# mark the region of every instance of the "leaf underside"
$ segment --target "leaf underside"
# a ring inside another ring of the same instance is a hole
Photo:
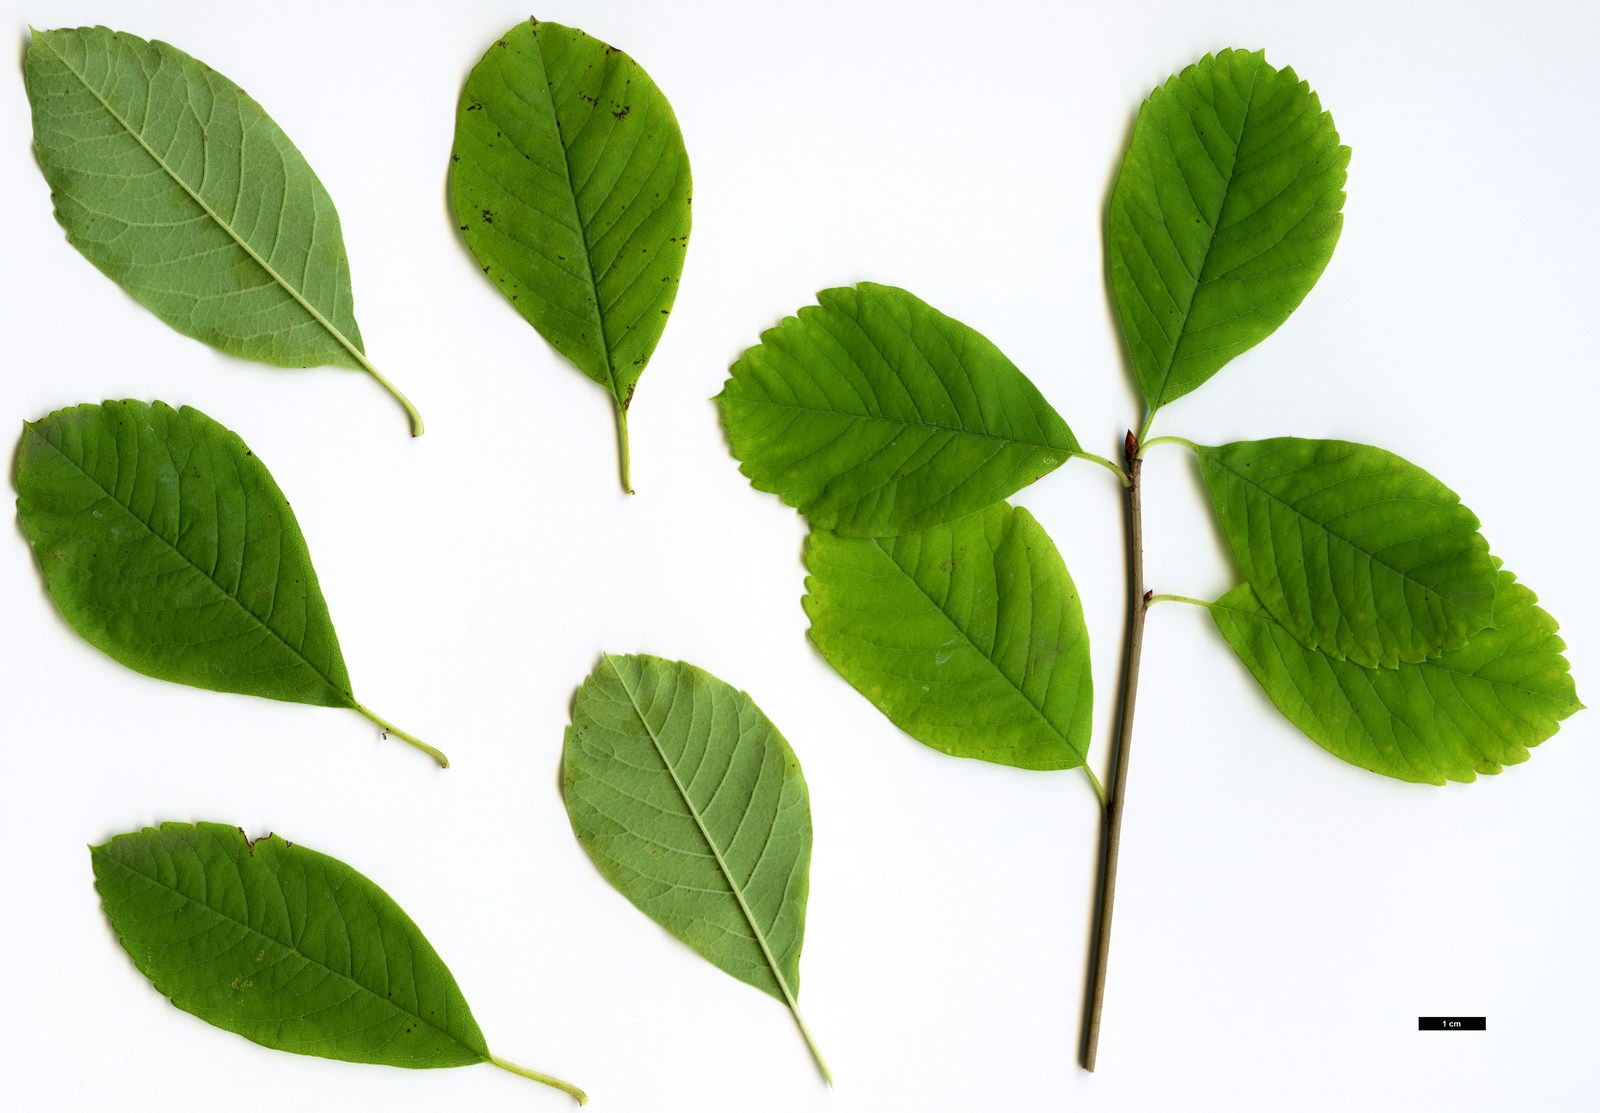
[[[348,265],[338,216],[326,191],[297,148],[254,100],[223,76],[174,47],[102,28],[34,32],[26,55],[25,70],[38,162],[51,188],[57,218],[71,241],[92,263],[177,331],[239,357],[283,367],[334,366],[362,369],[364,349],[355,318]]]
[[[1422,469],[1383,449],[1341,441],[1280,438],[1198,448],[1201,473],[1236,561],[1265,609],[1307,647],[1365,666],[1416,663],[1464,643],[1493,621],[1498,573],[1474,516],[1450,489]]]
[[[1581,708],[1554,621],[1510,572],[1500,571],[1494,626],[1479,633],[1464,645],[1423,662],[1390,668],[1365,668],[1307,648],[1269,615],[1246,584],[1234,589],[1212,606],[1212,615],[1226,640],[1283,714],[1315,742],[1346,762],[1401,780],[1442,785],[1448,780],[1466,782],[1527,759],[1530,749],[1556,732],[1560,721]]]
[[[336,860],[273,836],[251,842],[237,828],[216,824],[168,824],[118,836],[91,850],[97,892],[117,938],[142,973],[178,1008],[270,1048],[340,1060],[414,1068],[462,1066],[490,1059],[486,1043],[450,972],[414,923],[394,901],[370,880]]]
[[[578,690],[564,748],[563,793],[575,834],[606,879],[645,914],[724,971],[792,1006],[797,996],[812,838],[808,796],[798,761],[783,737],[747,695],[694,666],[647,656],[606,656]]]
[[[450,175],[451,199],[457,226],[484,271],[530,324],[583,373],[606,388],[624,410],[664,328],[679,285],[691,222],[691,174],[679,125],[665,96],[634,59],[578,30],[543,20],[520,23],[490,47],[468,78],[459,106]]]
[[[814,528],[806,545],[807,592],[803,602],[811,622],[810,637],[826,660],[893,722],[917,740],[946,753],[1030,769],[1062,769],[1084,764],[1092,727],[1092,685],[1088,637],[1079,600],[1067,569],[1050,538],[1026,510],[1001,503],[953,524],[892,538],[847,538]]]
[[[1142,106],[1108,208],[1106,229],[1108,278],[1135,375],[1152,410],[1196,389],[1230,360],[1269,336],[1303,300],[1328,263],[1339,235],[1349,153],[1315,93],[1289,69],[1273,69],[1259,52],[1226,50],[1190,66],[1153,93]]]
[[[817,527],[852,536],[883,536],[910,532],[962,518],[999,501],[1058,466],[1080,447],[1067,425],[1017,367],[983,336],[899,288],[862,282],[857,287],[823,290],[814,305],[770,330],[734,364],[718,402],[732,451],[755,488],[778,494]]]
[[[106,654],[143,674],[203,688],[326,706],[354,707],[348,675],[303,537],[288,504],[265,466],[236,435],[196,410],[123,400],[61,410],[25,428],[15,467],[19,517],[53,600],[73,629]]]

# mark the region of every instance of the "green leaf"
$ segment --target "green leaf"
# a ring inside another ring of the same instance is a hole
[[[489,49],[469,76],[459,106],[449,188],[456,224],[483,270],[545,339],[613,396],[618,422],[623,487],[630,488],[626,412],[638,381],[661,335],[678,288],[691,222],[691,175],[681,133],[670,104],[645,71],[630,56],[575,29],[531,19],[511,29]]]
[[[193,408],[173,409],[161,402],[111,401],[65,409],[25,426],[15,470],[19,517],[53,600],[73,630],[120,663],[154,677],[208,689],[355,710],[446,764],[443,755],[380,718],[355,700],[336,636],[303,538],[290,507],[265,466],[236,435]]]
[[[1092,725],[1092,684],[1088,637],[1078,596],[1063,560],[1048,535],[1026,510],[1001,503],[949,525],[897,537],[857,539],[813,529],[806,544],[807,592],[803,602],[811,622],[810,637],[826,660],[853,686],[911,737],[946,753],[1030,769],[1084,767]]]
[[[1259,600],[1278,621],[1308,647],[1366,666],[1417,662],[1461,645],[1493,621],[1498,573],[1476,519],[1452,491],[1427,472],[1383,449],[1341,441],[1282,438],[1197,448],[1202,475],[1235,558]]]
[[[1153,92],[1141,108],[1107,211],[1107,275],[1139,387],[1152,411],[1200,386],[1232,358],[1268,337],[1303,300],[1325,268],[1338,238],[1349,154],[1316,96],[1292,69],[1273,69],[1259,52],[1226,50],[1192,65]]]
[[[814,305],[770,330],[734,364],[718,402],[732,451],[755,488],[777,494],[818,527],[853,536],[881,536],[915,531],[964,517],[1011,495],[1079,451],[1078,440],[1032,384],[988,339],[901,289],[864,282],[856,287],[823,290]]]
[[[493,1057],[451,973],[413,921],[381,888],[342,862],[271,835],[251,842],[240,829],[218,824],[169,823],[116,837],[90,850],[98,893],[113,930],[138,969],[178,1008],[269,1048],[345,1061],[413,1068],[450,1067],[490,1062],[587,1100],[576,1087]]]
[[[411,403],[369,363],[355,319],[349,272],[338,216],[324,187],[289,138],[243,90],[209,67],[170,45],[99,28],[33,32],[25,57],[26,88],[33,108],[34,148],[67,238],[99,269],[176,330],[237,357],[289,368],[328,365],[368,371],[402,403],[418,435],[423,423]]]
[[[787,1004],[825,1076],[828,1072],[798,1010],[799,975],[812,841],[808,794],[798,761],[779,731],[746,694],[692,665],[647,656],[605,656],[577,691],[564,747],[563,794],[575,834],[605,878],[645,914],[721,969]]]
[[[1449,780],[1466,782],[1527,759],[1528,750],[1556,732],[1559,722],[1581,708],[1554,621],[1510,572],[1500,571],[1494,628],[1483,630],[1464,645],[1423,662],[1390,668],[1365,668],[1307,648],[1269,615],[1247,584],[1239,586],[1212,605],[1212,615],[1224,637],[1283,714],[1314,741],[1346,762],[1405,781],[1442,784]]]

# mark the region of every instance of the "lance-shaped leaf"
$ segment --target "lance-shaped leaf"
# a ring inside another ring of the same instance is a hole
[[[52,598],[68,623],[90,643],[126,666],[154,677],[213,690],[354,710],[447,765],[444,755],[377,716],[355,699],[328,610],[295,516],[269,472],[238,436],[196,410],[134,400],[66,408],[25,426],[15,468],[19,518]]]
[[[1383,449],[1341,441],[1280,438],[1197,448],[1201,473],[1236,561],[1265,609],[1306,646],[1366,666],[1417,662],[1462,644],[1493,621],[1498,574],[1476,519],[1452,491],[1422,469]]]
[[[803,604],[811,621],[810,636],[826,660],[893,722],[917,740],[946,753],[1030,769],[1057,769],[1084,766],[1092,724],[1092,685],[1088,637],[1078,596],[1059,551],[1028,511],[1001,503],[949,525],[892,538],[848,538],[813,528],[806,545],[807,591]]]
[[[452,975],[412,919],[376,884],[344,863],[272,835],[251,842],[239,828],[211,823],[170,823],[115,837],[90,850],[97,890],[112,930],[139,970],[178,1008],[269,1048],[345,1061],[411,1068],[453,1067],[486,1062],[558,1088],[585,1102],[577,1087],[493,1056]]]
[[[1302,301],[1327,265],[1339,235],[1349,153],[1316,96],[1290,69],[1274,70],[1259,52],[1226,50],[1190,66],[1153,93],[1142,106],[1108,208],[1106,232],[1108,278],[1135,375],[1152,410],[1197,388],[1232,358],[1268,337]]]
[[[901,289],[864,282],[856,287],[823,290],[814,305],[769,330],[735,364],[718,401],[732,452],[755,488],[777,494],[818,527],[853,536],[883,536],[919,530],[964,517],[1009,496],[1079,451],[1078,440],[1032,384],[987,338]]]
[[[469,76],[459,104],[449,188],[456,224],[483,270],[534,328],[572,363],[612,394],[617,418],[623,487],[630,488],[627,412],[635,387],[661,336],[676,294],[690,230],[691,175],[681,132],[669,102],[643,69],[628,55],[573,28],[532,19],[511,29],[489,49]]]
[[[1553,618],[1536,605],[1536,597],[1509,572],[1500,571],[1494,627],[1482,631],[1465,644],[1426,661],[1389,668],[1366,668],[1305,647],[1269,614],[1246,584],[1234,589],[1211,606],[1212,615],[1224,637],[1284,715],[1314,741],[1345,761],[1404,781],[1439,784],[1452,780],[1466,782],[1527,759],[1530,749],[1556,732],[1560,721],[1581,708]]]
[[[102,28],[34,32],[25,57],[26,86],[33,110],[34,148],[68,238],[91,262],[174,329],[238,357],[284,367],[335,366],[368,371],[405,406],[415,435],[423,431],[416,409],[368,360],[355,319],[349,271],[338,215],[324,187],[293,143],[256,102],[230,80],[175,47]]]
[[[578,690],[565,740],[562,779],[565,802],[576,836],[606,879],[645,914],[724,971],[787,1004],[825,1077],[828,1071],[798,1010],[799,962],[803,938],[812,838],[807,789],[797,758],[780,733],[748,695],[692,665],[648,656],[606,656]]]

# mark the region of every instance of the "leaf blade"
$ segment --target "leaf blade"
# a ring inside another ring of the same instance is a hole
[[[1235,559],[1262,605],[1305,645],[1364,666],[1415,663],[1461,645],[1493,621],[1498,572],[1475,518],[1455,493],[1424,470],[1385,450],[1344,441],[1277,438],[1196,449],[1202,476]]]
[[[422,419],[408,399],[368,361],[353,311],[353,296],[338,214],[322,184],[291,140],[252,98],[226,77],[169,44],[98,27],[34,32],[25,56],[25,81],[33,112],[34,148],[67,239],[100,270],[178,332],[238,357],[282,367],[334,366],[367,371],[403,405],[418,436]]]
[[[1092,727],[1092,683],[1087,630],[1074,585],[1051,539],[1026,510],[1002,503],[951,524],[893,538],[853,539],[813,529],[806,544],[807,590],[803,603],[811,624],[809,637],[832,667],[891,720],[918,741],[949,754],[1030,769],[1069,769],[1085,763]]]
[[[1141,108],[1106,214],[1108,278],[1135,376],[1152,411],[1197,388],[1234,357],[1274,332],[1307,295],[1330,259],[1342,225],[1343,188],[1349,155],[1316,94],[1289,69],[1273,69],[1260,52],[1228,50],[1204,58],[1154,91]]]
[[[1245,584],[1213,603],[1211,613],[1224,638],[1286,718],[1335,757],[1384,775],[1417,783],[1467,782],[1527,759],[1530,749],[1555,733],[1561,721],[1581,708],[1553,618],[1536,605],[1536,597],[1509,572],[1501,571],[1495,624],[1458,648],[1419,663],[1368,669],[1306,648],[1270,616]]]
[[[1027,378],[985,337],[901,289],[863,282],[856,287],[822,290],[817,302],[769,331],[732,366],[729,380],[716,399],[733,454],[756,489],[777,494],[817,526],[850,536],[884,536],[928,528],[983,509],[1060,465],[1080,447],[1070,429]]]
[[[573,832],[603,876],[636,907],[721,970],[787,1004],[825,1079],[830,1074],[798,1008],[799,961],[803,938],[812,839],[808,796],[797,758],[777,729],[746,694],[692,665],[643,655],[606,656],[578,689],[563,749],[562,790]]]
[[[122,401],[63,409],[25,429],[15,474],[19,517],[54,602],[73,629],[103,652],[140,673],[204,688],[324,706],[355,707],[346,668],[303,536],[290,508],[269,472],[237,436],[195,409]]]
[[[219,1027],[273,1049],[328,1058],[420,1069],[466,1065],[490,1059],[484,1039],[451,973],[409,916],[383,890],[343,863],[273,836],[250,842],[239,829],[217,824],[169,824],[116,837],[90,850],[101,904],[123,948],[141,971],[175,1006]]]
[[[457,226],[473,256],[523,317],[565,357],[613,396],[625,444],[625,414],[639,379],[659,341],[677,293],[690,230],[692,179],[682,134],[669,102],[643,68],[626,54],[575,29],[546,21],[521,22],[489,48],[467,79],[458,111],[450,174],[451,203]]]

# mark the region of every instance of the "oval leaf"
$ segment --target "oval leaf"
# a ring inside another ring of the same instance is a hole
[[[629,486],[626,412],[638,380],[662,333],[677,291],[690,229],[691,171],[678,123],[666,98],[635,60],[577,29],[533,19],[516,26],[490,48],[470,74],[460,101],[449,185],[456,224],[483,270],[547,341],[613,396],[618,420],[624,488]]]
[[[1422,469],[1383,449],[1341,441],[1282,438],[1197,448],[1202,475],[1235,559],[1258,599],[1278,621],[1308,647],[1366,666],[1417,662],[1462,644],[1493,621],[1497,572],[1476,518],[1450,489]]]
[[[92,263],[177,331],[238,357],[283,367],[338,366],[370,372],[404,405],[419,435],[423,425],[413,406],[368,362],[355,318],[349,272],[338,215],[324,187],[293,143],[254,100],[227,78],[172,46],[100,28],[34,32],[25,57],[26,88],[32,105],[36,155],[52,191],[56,216],[72,242]]]
[[[302,535],[289,505],[266,468],[238,436],[195,409],[127,401],[64,409],[25,427],[15,470],[19,517],[53,600],[73,629],[110,657],[146,675],[217,691],[356,710],[446,764],[443,755],[383,721],[354,699],[340,648]]]
[[[1152,93],[1141,109],[1107,210],[1107,274],[1134,372],[1152,410],[1195,389],[1235,356],[1259,343],[1281,325],[1309,292],[1329,260],[1340,233],[1348,152],[1314,92],[1289,69],[1273,69],[1259,52],[1227,50],[1192,65]]]
[[[574,832],[603,875],[640,910],[722,970],[786,1003],[826,1075],[826,1069],[799,1014],[797,1001],[812,839],[808,794],[797,758],[778,730],[747,695],[694,666],[647,656],[606,656],[578,690],[564,746],[563,793]]]
[[[1449,780],[1465,782],[1525,760],[1533,747],[1556,732],[1559,722],[1580,708],[1554,619],[1536,605],[1536,597],[1509,572],[1500,571],[1494,628],[1484,630],[1462,646],[1423,662],[1390,668],[1365,668],[1307,648],[1269,615],[1247,584],[1239,586],[1212,605],[1212,615],[1224,637],[1280,710],[1311,739],[1344,761],[1405,781],[1442,784]]]
[[[178,1008],[269,1048],[345,1061],[413,1068],[439,1068],[490,1062],[585,1098],[577,1088],[492,1057],[453,976],[418,927],[384,891],[346,864],[273,835],[250,842],[238,828],[215,824],[168,823],[111,839],[91,850],[97,892],[117,939],[141,972]]]
[[[899,288],[866,283],[820,292],[818,301],[769,331],[735,363],[718,403],[732,451],[755,488],[778,494],[817,527],[852,536],[882,536],[915,531],[964,517],[999,501],[1058,466],[1080,447],[1067,425],[1016,366],[983,336]]]
[[[1084,765],[1092,726],[1092,684],[1088,637],[1076,589],[1053,542],[1028,512],[1002,503],[950,525],[898,537],[857,539],[813,529],[806,546],[807,592],[803,602],[811,622],[810,637],[826,660],[889,719],[919,741],[946,753],[1030,769],[1060,769]]]

